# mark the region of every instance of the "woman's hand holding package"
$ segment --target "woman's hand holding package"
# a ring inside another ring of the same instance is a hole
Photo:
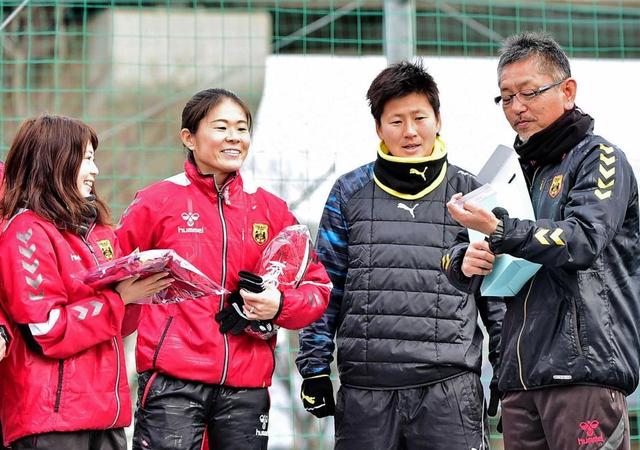
[[[282,294],[278,289],[270,285],[266,285],[263,291],[258,293],[252,292],[245,289],[240,289],[240,294],[244,301],[244,314],[251,320],[269,320],[275,317],[280,308]]]
[[[119,293],[125,305],[148,297],[167,288],[173,283],[174,279],[170,277],[167,272],[160,272],[141,279],[137,276],[131,277],[116,284],[114,289]]]

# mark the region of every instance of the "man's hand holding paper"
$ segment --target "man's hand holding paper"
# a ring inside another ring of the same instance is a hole
[[[464,201],[461,192],[453,195],[447,204],[447,208],[452,218],[465,227],[479,232],[488,236],[496,230],[498,220],[493,213],[469,201]]]
[[[487,254],[493,255],[485,239],[497,231],[499,220],[507,216],[507,211],[515,213],[514,217],[535,220],[525,180],[514,152],[506,147],[499,145],[480,172],[478,179],[485,184],[479,188],[465,195],[455,194],[446,205],[452,218],[468,229],[470,244],[464,257],[461,268],[463,274],[468,277],[472,275],[484,275],[480,288],[481,296],[514,296],[529,278],[539,269],[540,265],[509,255],[500,255],[491,259],[491,269],[487,271],[488,260]],[[503,229],[501,225],[498,236],[502,236]]]

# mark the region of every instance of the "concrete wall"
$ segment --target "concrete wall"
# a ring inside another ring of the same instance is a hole
[[[143,9],[112,8],[96,16],[90,24],[90,34],[89,55],[95,66],[90,79],[105,78],[107,83],[114,88],[142,89],[169,86],[173,89],[189,89],[214,86],[221,86],[259,96],[263,87],[265,58],[271,51],[271,20],[268,11],[253,10],[245,12],[236,10],[214,11],[198,9],[170,10],[165,8]]]

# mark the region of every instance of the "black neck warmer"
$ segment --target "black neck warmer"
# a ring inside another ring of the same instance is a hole
[[[535,166],[543,166],[559,162],[564,156],[568,152],[578,144],[592,127],[594,121],[589,115],[584,113],[576,107],[566,112],[553,123],[546,128],[532,135],[527,142],[522,142],[517,136],[513,147],[523,162],[529,163]]]
[[[378,185],[384,190],[393,195],[409,198],[419,198],[431,191],[430,187],[443,175],[443,169],[447,161],[447,154],[444,149],[436,154],[436,149],[430,157],[414,158],[398,158],[386,153],[382,150],[378,151],[378,156],[374,164],[374,174]]]

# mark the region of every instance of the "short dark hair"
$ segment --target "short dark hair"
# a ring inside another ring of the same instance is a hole
[[[244,101],[239,98],[236,94],[227,90],[219,88],[210,88],[199,92],[193,95],[189,101],[185,105],[182,112],[182,120],[181,129],[187,129],[192,133],[196,133],[201,120],[206,117],[209,112],[225,99],[229,99],[238,104],[244,112],[247,118],[247,126],[251,132],[252,126],[252,116],[249,108]]]
[[[403,61],[388,67],[378,74],[371,84],[366,94],[370,107],[371,113],[378,124],[380,124],[380,120],[385,106],[388,101],[395,98],[400,98],[413,93],[424,94],[427,98],[437,117],[439,118],[439,112],[440,104],[438,87],[432,76],[424,69],[420,61],[415,62]]]
[[[93,128],[79,120],[68,117],[47,114],[25,120],[21,125],[11,144],[6,160],[3,185],[4,195],[0,203],[0,208],[3,218],[8,219],[14,215],[22,208],[27,208],[62,229],[68,229],[76,232],[81,229],[83,218],[93,210],[93,205],[83,198],[77,187],[77,179],[84,156],[87,144],[91,143],[95,151],[98,147],[98,136]],[[97,212],[96,223],[105,224],[111,222],[107,205],[97,197],[94,186],[91,193],[96,196],[95,205]]]
[[[497,70],[499,78],[504,67],[510,64],[533,57],[537,57],[539,62],[539,70],[550,75],[559,80],[567,78],[571,76],[570,64],[567,55],[558,43],[549,34],[541,32],[530,32],[526,31],[506,38],[500,50],[500,57]]]

